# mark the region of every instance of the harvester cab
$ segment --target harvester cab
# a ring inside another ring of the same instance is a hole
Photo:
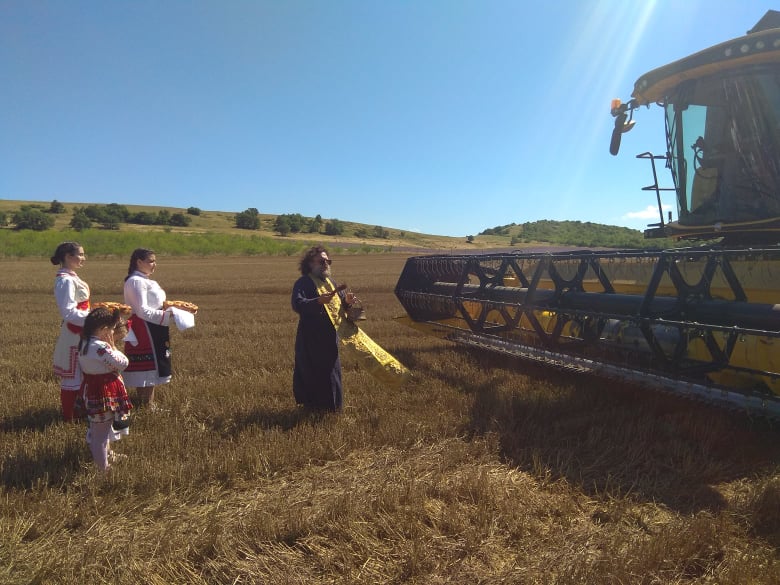
[[[646,73],[636,81],[631,99],[625,103],[613,99],[611,111],[616,121],[609,150],[614,156],[618,153],[622,134],[634,127],[634,110],[656,103],[664,109],[667,151],[663,156],[638,155],[653,162],[654,184],[645,190],[656,190],[661,222],[648,226],[646,237],[672,237],[684,239],[722,238],[727,243],[776,243],[780,241],[780,12],[770,10],[746,35],[717,45]],[[678,222],[664,221],[655,162],[663,159],[671,172],[677,204]]]

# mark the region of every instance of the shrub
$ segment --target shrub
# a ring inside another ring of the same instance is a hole
[[[171,213],[167,209],[163,209],[158,212],[155,221],[155,225],[161,225],[165,226],[170,224]]]
[[[106,212],[102,206],[94,205],[89,205],[80,209],[93,221],[100,221]]]
[[[157,219],[156,215],[150,212],[145,211],[141,211],[134,214],[128,219],[128,223],[143,225],[153,225]]]
[[[295,233],[299,233],[303,231],[308,228],[308,220],[299,213],[289,215],[291,230]]]
[[[310,221],[309,226],[309,230],[308,228],[309,233],[318,233],[322,230],[324,222],[320,214],[317,214],[315,218]]]
[[[282,225],[288,232],[299,233],[305,230],[308,226],[308,222],[305,217],[298,213],[293,214],[284,214],[277,216],[277,217],[274,223],[274,230],[279,231],[276,225]]]
[[[12,221],[15,225],[15,229],[20,230],[27,229],[37,231],[43,231],[49,229],[54,226],[55,221],[53,217],[40,209],[29,206],[24,206],[12,216]]]
[[[54,214],[61,214],[66,212],[65,205],[55,199],[51,203],[48,212]]]
[[[240,229],[257,230],[260,226],[259,211],[255,208],[249,208],[246,210],[237,214],[236,213],[235,221],[236,227]]]
[[[190,217],[181,213],[175,213],[170,216],[169,225],[174,226],[181,227],[185,227],[190,225],[192,220]]]
[[[197,207],[189,207],[187,210],[187,214],[192,215],[199,216],[201,213],[201,209]]]
[[[84,212],[91,220],[100,224],[104,229],[119,230],[119,224],[123,222],[128,222],[131,216],[129,211],[126,206],[114,203],[105,206],[91,205],[83,208]]]
[[[283,215],[279,215],[276,219],[274,223],[274,230],[282,236],[287,236],[292,231],[290,221],[287,216]]]
[[[111,203],[105,206],[105,212],[117,218],[118,222],[126,222],[130,215],[128,208],[124,205],[119,204],[115,203]]]
[[[343,222],[337,219],[333,219],[325,223],[325,235],[341,235],[344,231],[344,227]]]
[[[77,231],[81,231],[92,227],[92,222],[90,218],[86,214],[82,208],[76,208],[72,217],[70,221],[69,226],[73,229]]]

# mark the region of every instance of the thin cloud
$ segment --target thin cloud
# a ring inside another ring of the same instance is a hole
[[[657,205],[648,205],[644,210],[629,212],[622,216],[622,219],[652,219],[658,217],[659,214]],[[672,209],[672,206],[667,204],[662,204],[662,208],[665,213]]]

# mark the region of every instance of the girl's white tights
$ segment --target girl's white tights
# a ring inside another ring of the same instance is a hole
[[[90,422],[91,433],[90,448],[94,461],[100,470],[105,470],[109,467],[108,460],[108,451],[109,439],[112,433],[112,419],[105,422]]]

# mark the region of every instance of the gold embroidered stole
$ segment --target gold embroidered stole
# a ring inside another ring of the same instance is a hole
[[[329,303],[324,304],[327,313],[336,330],[342,346],[359,362],[361,368],[367,371],[379,381],[388,385],[397,386],[403,383],[410,375],[410,371],[393,356],[374,341],[353,322],[346,318],[346,309],[339,296],[335,294]],[[308,274],[317,287],[318,295],[335,291],[335,286],[329,278],[322,280],[312,274]]]

